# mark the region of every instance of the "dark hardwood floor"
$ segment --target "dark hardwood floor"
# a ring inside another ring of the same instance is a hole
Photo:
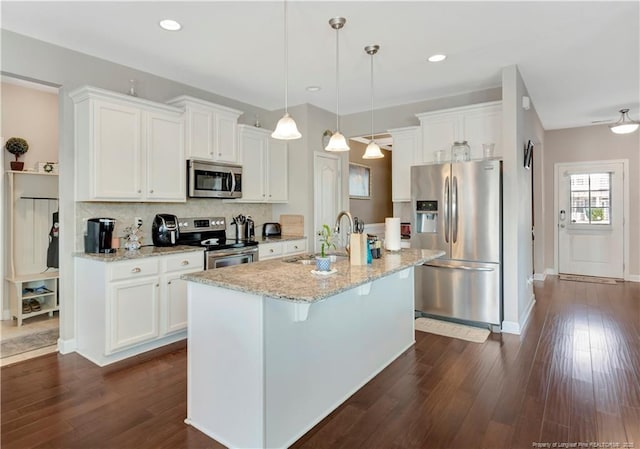
[[[615,285],[580,283],[551,277],[535,286],[537,302],[523,336],[493,334],[484,345],[417,332],[416,344],[296,443],[298,449],[513,448],[531,448],[541,443],[575,443],[575,447],[640,447],[640,283],[622,283]],[[186,414],[186,352],[184,344],[176,344],[159,354],[146,355],[113,367],[99,368],[75,354],[45,356],[1,369],[1,445],[3,449],[48,448],[108,449],[217,448],[223,447],[182,422]]]

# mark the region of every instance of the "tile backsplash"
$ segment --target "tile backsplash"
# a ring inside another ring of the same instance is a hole
[[[84,234],[86,230],[86,218],[107,217],[116,219],[116,237],[122,237],[124,228],[134,224],[135,217],[142,217],[143,245],[152,245],[151,228],[155,214],[162,213],[173,214],[183,218],[192,217],[224,217],[227,221],[227,232],[228,236],[234,236],[235,230],[230,224],[232,217],[240,214],[249,215],[253,218],[256,226],[256,235],[260,234],[263,222],[278,221],[272,219],[272,204],[235,204],[216,199],[191,199],[184,203],[129,203],[107,202],[76,202],[76,230],[75,247],[76,251],[84,251]]]

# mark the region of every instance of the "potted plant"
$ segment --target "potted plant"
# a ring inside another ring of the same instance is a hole
[[[316,271],[330,271],[331,263],[331,259],[326,255],[326,250],[328,250],[332,247],[336,250],[336,246],[334,242],[334,234],[332,234],[331,228],[327,224],[323,224],[322,229],[318,233],[319,240],[321,243],[321,255],[316,257]]]
[[[6,150],[15,156],[15,161],[10,161],[11,170],[18,171],[22,171],[24,167],[24,162],[18,162],[19,157],[27,152],[29,148],[29,146],[26,140],[18,137],[10,137],[6,142],[5,146]]]

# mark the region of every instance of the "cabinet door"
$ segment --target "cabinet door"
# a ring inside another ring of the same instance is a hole
[[[184,125],[181,117],[149,112],[146,115],[146,164],[147,168],[146,175],[147,180],[145,196],[147,200],[158,201],[186,201],[186,170],[184,152]]]
[[[258,248],[259,252],[259,260],[266,260],[274,258],[281,257],[284,252],[284,246],[283,242],[277,242],[273,243],[263,243],[259,244]]]
[[[179,278],[183,272],[177,273],[165,276],[166,283],[165,298],[163,309],[164,320],[163,333],[169,334],[183,330],[187,328],[187,282]]]
[[[141,130],[141,109],[119,104],[96,100],[93,104],[93,124],[92,128],[93,134],[90,138],[93,145],[93,159],[90,169],[93,173],[93,199],[142,199],[143,195],[142,189]]]
[[[284,202],[288,201],[288,148],[286,142],[273,139],[269,139],[268,170],[266,174],[268,185],[268,195],[267,200],[271,202]]]
[[[155,277],[126,281],[114,282],[109,285],[107,301],[107,318],[106,329],[108,334],[105,351],[108,354],[133,345],[153,340],[158,337],[159,333],[158,325],[159,319],[159,277]]]
[[[220,113],[216,113],[215,118],[214,159],[219,162],[238,163],[239,161],[237,146],[237,116],[233,114]]]
[[[494,152],[495,156],[501,155],[502,127],[502,112],[501,105],[491,105],[466,112],[463,118],[464,132],[464,136],[471,148],[471,159],[479,159],[483,158],[483,144],[491,143],[495,144]]]
[[[189,107],[187,110],[186,126],[187,132],[186,158],[205,160],[213,160],[214,114],[210,111],[193,107]]]
[[[403,201],[410,201],[410,183],[410,167],[416,164],[416,154],[418,150],[419,133],[417,126],[410,129],[396,130],[398,131],[391,130],[393,142],[392,161],[392,201],[396,202]]]
[[[416,162],[424,163],[433,162],[435,159],[435,151],[444,150],[450,155],[450,150],[453,142],[461,138],[461,114],[444,114],[439,116],[428,117],[421,119],[422,133],[422,145],[421,160]]]
[[[265,164],[267,163],[266,156],[268,141],[268,135],[248,129],[241,132],[240,136],[241,142],[240,141],[243,162],[242,193],[242,200],[252,200],[261,202],[266,200],[265,185]]]

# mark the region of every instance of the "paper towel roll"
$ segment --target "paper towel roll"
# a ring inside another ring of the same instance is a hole
[[[400,250],[401,239],[400,224],[400,218],[385,218],[385,249],[392,251],[396,251]]]

